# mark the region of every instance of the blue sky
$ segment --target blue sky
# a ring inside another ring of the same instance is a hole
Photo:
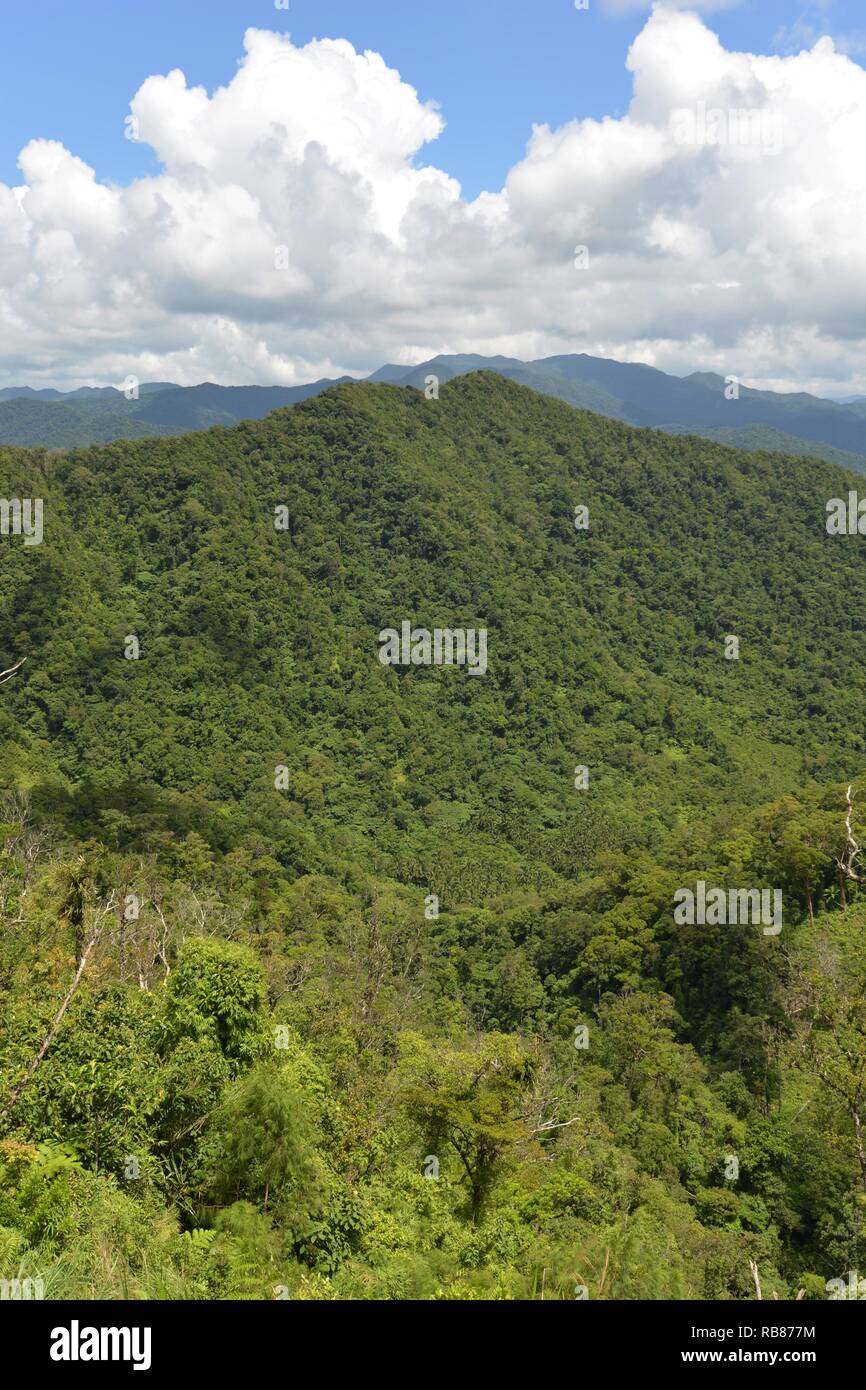
[[[16,183],[16,156],[30,138],[57,138],[105,178],[124,182],[158,167],[150,150],[124,139],[123,124],[130,99],[146,77],[180,67],[190,83],[213,88],[230,80],[242,51],[242,33],[248,25],[289,32],[297,45],[315,37],[346,37],[359,49],[374,48],[416,88],[422,100],[438,100],[448,126],[433,146],[436,164],[460,180],[469,199],[482,189],[499,190],[508,170],[521,155],[534,122],[558,126],[573,117],[620,115],[628,104],[631,82],[623,64],[630,41],[643,25],[650,6],[635,2],[625,14],[613,14],[611,6],[630,0],[590,0],[590,10],[577,12],[572,0],[438,0],[430,6],[419,0],[290,0],[289,11],[277,9],[272,0],[56,0],[4,0],[0,30],[0,182]],[[855,48],[866,30],[862,0],[800,5],[796,0],[746,0],[730,8],[701,7],[727,48],[768,53],[785,49],[798,36],[809,42],[820,32],[854,36]]]
[[[571,351],[646,363],[667,371],[732,373],[750,385],[841,395],[866,393],[866,163],[866,17],[860,0],[662,0],[655,6],[635,0],[499,0],[292,0],[288,11],[266,0],[1,0],[0,37],[0,385],[78,386],[138,379],[291,384],[459,351],[533,358]],[[132,101],[138,139],[124,138]]]

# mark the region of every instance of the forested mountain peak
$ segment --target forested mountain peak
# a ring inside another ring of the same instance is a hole
[[[442,381],[434,393],[386,383],[341,384],[256,422],[66,451],[0,449],[10,520],[0,544],[0,668],[27,661],[1,688],[3,925],[0,982],[12,1026],[3,1039],[2,1216],[23,1268],[44,1269],[55,1287],[115,1296],[119,1277],[143,1296],[167,1280],[186,1296],[265,1296],[277,1284],[299,1297],[530,1297],[543,1276],[548,1297],[572,1298],[576,1280],[598,1297],[749,1297],[755,1259],[768,1291],[815,1296],[862,1251],[862,1169],[851,1119],[864,972],[856,845],[866,766],[866,675],[859,657],[866,568],[858,531],[828,532],[828,501],[850,508],[856,477],[821,461],[740,450],[616,422],[484,370]],[[106,1269],[101,1252],[125,1222],[136,1232]]]

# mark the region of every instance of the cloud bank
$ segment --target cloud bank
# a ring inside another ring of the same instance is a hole
[[[188,85],[180,70],[147,79],[132,100],[130,130],[157,153],[161,172],[122,188],[108,183],[57,141],[32,140],[20,154],[21,187],[0,187],[0,384],[74,385],[125,378],[288,384],[456,350],[529,357],[576,350],[648,362],[668,370],[716,369],[771,386],[866,392],[866,160],[866,72],[824,37],[809,50],[777,57],[728,52],[697,14],[666,4],[655,8],[627,54],[634,92],[622,119],[574,120],[556,129],[538,125],[502,189],[467,202],[454,178],[425,160],[444,118],[375,53],[359,53],[345,40],[321,40],[298,48],[285,36],[251,28],[233,80],[213,93]]]

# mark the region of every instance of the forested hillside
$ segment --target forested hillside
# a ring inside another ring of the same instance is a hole
[[[753,1298],[756,1265],[766,1296],[827,1298],[827,1282],[864,1263],[866,1168],[860,1120],[866,1101],[866,907],[859,904],[858,808],[866,798],[866,672],[861,657],[866,571],[862,536],[828,536],[826,505],[858,484],[840,467],[620,425],[485,372],[449,381],[436,401],[406,387],[353,383],[241,426],[62,453],[0,449],[4,496],[44,499],[43,543],[0,537],[0,667],[27,660],[0,688],[3,775],[0,964],[0,1250],[54,1297],[389,1299]],[[698,883],[783,892],[783,929],[675,921],[675,894]],[[412,629],[487,630],[487,667],[382,664],[381,633]]]
[[[176,432],[165,426],[146,423],[133,416],[122,414],[121,406],[114,412],[23,397],[0,401],[0,440],[7,445],[30,445],[34,439],[47,448],[67,448],[110,442],[120,438],[146,438],[156,435]]]

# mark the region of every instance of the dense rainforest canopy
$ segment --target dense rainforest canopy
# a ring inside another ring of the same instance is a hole
[[[43,542],[0,536],[0,667],[28,660],[0,690],[3,792],[0,816],[0,1276],[42,1279],[47,1297],[387,1299],[751,1298],[758,1268],[766,1296],[827,1298],[827,1283],[866,1263],[866,900],[858,900],[858,807],[866,803],[866,674],[860,646],[866,579],[863,537],[827,535],[825,505],[858,485],[853,475],[815,458],[740,452],[690,436],[667,436],[581,411],[486,372],[444,384],[438,400],[393,385],[346,385],[239,427],[62,452],[0,448],[3,495],[43,499]],[[701,881],[727,889],[782,890],[784,929],[674,921],[674,894]],[[488,669],[381,663],[380,632],[413,628],[487,631]]]

